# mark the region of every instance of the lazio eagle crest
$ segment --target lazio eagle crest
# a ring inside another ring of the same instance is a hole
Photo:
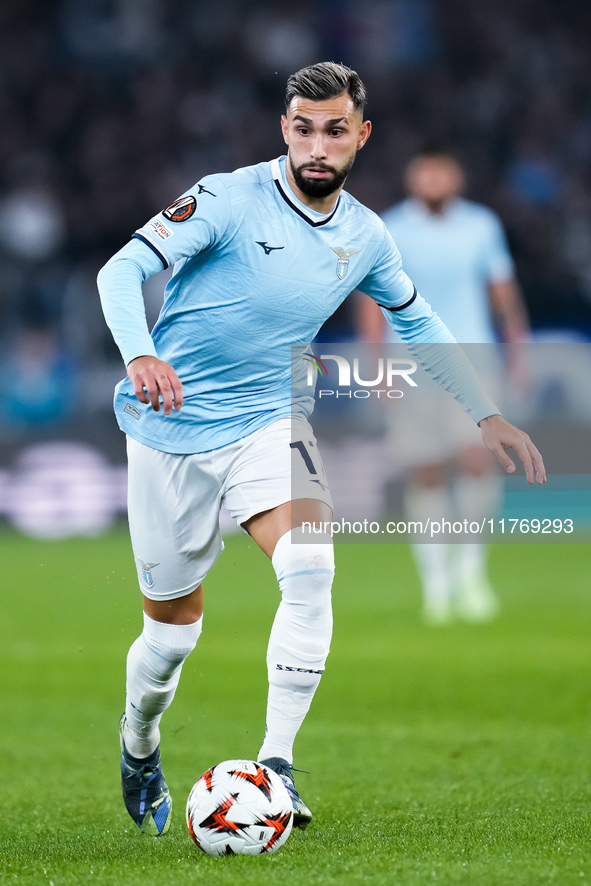
[[[157,563],[147,563],[140,559],[140,563],[142,568],[142,576],[147,587],[152,588],[154,584],[152,573],[152,568],[153,568],[161,564]]]
[[[340,247],[330,247],[338,256],[336,271],[338,278],[342,280],[347,275],[349,264],[349,258],[361,250],[356,249],[346,250]]]

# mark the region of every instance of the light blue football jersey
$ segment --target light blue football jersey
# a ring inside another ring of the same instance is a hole
[[[230,173],[207,176],[169,207],[145,224],[99,273],[99,288],[105,316],[126,363],[141,355],[154,354],[174,367],[184,387],[183,408],[167,416],[138,401],[127,378],[116,387],[115,410],[121,430],[153,448],[175,453],[204,452],[232,443],[275,419],[294,413],[308,416],[313,409],[313,395],[306,383],[305,353],[321,326],[353,289],[359,288],[375,299],[406,341],[453,341],[453,337],[418,293],[403,269],[399,252],[381,219],[343,190],[331,214],[321,216],[300,202],[285,182],[285,157]],[[149,276],[173,264],[158,322],[150,335],[145,320],[140,286]],[[292,376],[291,345],[298,343],[301,357]],[[483,418],[488,404],[477,404]]]
[[[409,198],[386,212],[382,217],[402,256],[405,270],[421,293],[451,331],[457,341],[465,343],[491,343],[496,340],[489,303],[488,286],[491,282],[507,280],[513,275],[513,264],[501,223],[495,213],[482,205],[460,198],[453,200],[441,215],[431,214],[418,199]]]

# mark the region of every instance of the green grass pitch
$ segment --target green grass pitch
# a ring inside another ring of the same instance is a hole
[[[491,549],[491,574],[504,604],[501,617],[492,625],[427,628],[420,622],[418,586],[407,547],[338,545],[335,587],[335,632],[329,666],[296,746],[296,765],[311,772],[296,779],[316,818],[306,833],[295,832],[276,856],[208,859],[191,843],[184,822],[184,803],[191,786],[204,769],[225,758],[256,756],[262,735],[266,685],[265,646],[278,595],[269,562],[245,536],[232,537],[206,584],[204,635],[185,669],[176,700],[163,722],[163,762],[175,803],[171,833],[155,841],[143,836],[127,816],[119,794],[117,722],[123,706],[123,673],[126,650],[141,626],[140,603],[126,530],[118,529],[103,538],[47,543],[28,540],[8,531],[0,535],[1,584],[0,613],[0,884],[85,884],[247,886],[298,884],[465,884],[487,886],[591,883],[591,616],[589,605],[591,554],[588,546],[501,546]]]

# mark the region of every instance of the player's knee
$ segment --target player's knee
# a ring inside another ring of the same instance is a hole
[[[144,613],[144,623],[143,638],[147,646],[154,652],[162,658],[177,666],[183,662],[194,649],[202,631],[202,617],[193,623],[181,625],[160,623],[154,620]]]
[[[272,561],[282,593],[283,600],[289,603],[301,603],[322,609],[330,605],[332,583],[335,569],[333,544],[331,536],[327,534],[318,536],[318,540],[313,543],[299,541],[302,532],[296,529],[284,534],[278,541],[273,554]]]

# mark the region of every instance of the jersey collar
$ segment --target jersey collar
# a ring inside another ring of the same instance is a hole
[[[278,191],[281,196],[291,209],[304,219],[307,223],[313,227],[319,227],[325,225],[331,221],[335,214],[340,204],[340,194],[332,211],[327,215],[323,215],[311,209],[301,202],[295,195],[285,180],[281,165],[281,158],[275,158],[271,163],[272,174]]]
[[[442,222],[455,215],[461,207],[463,200],[459,197],[455,197],[448,201],[443,212],[440,214],[435,215],[429,211],[422,201],[414,197],[408,197],[407,202],[411,213],[416,217],[422,219],[426,219],[435,223]]]

